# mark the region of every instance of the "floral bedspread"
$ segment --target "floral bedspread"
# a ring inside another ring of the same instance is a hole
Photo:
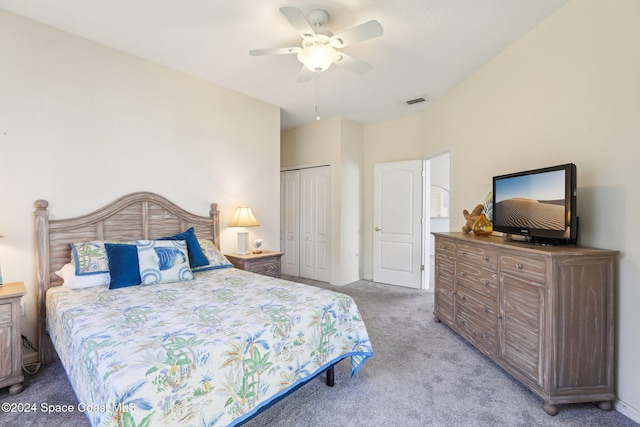
[[[158,425],[211,426],[235,425],[249,418],[274,399],[345,357],[351,357],[352,377],[373,352],[366,329],[355,303],[349,296],[318,288],[228,268],[195,274],[195,280],[170,284],[144,285],[112,290],[102,287],[81,289],[51,288],[47,295],[47,319],[49,333],[82,407],[93,426],[154,426]]]

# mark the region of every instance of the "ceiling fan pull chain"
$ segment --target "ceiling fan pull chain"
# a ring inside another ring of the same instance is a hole
[[[315,107],[316,119],[318,122],[321,118],[318,111],[319,98],[318,81],[319,76],[320,72],[316,72],[315,75]]]

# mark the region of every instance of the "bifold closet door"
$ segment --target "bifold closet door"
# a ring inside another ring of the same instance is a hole
[[[329,270],[330,203],[330,168],[326,166],[300,170],[300,277],[323,281],[330,281]]]
[[[284,254],[282,261],[282,274],[297,276],[323,281],[330,281],[330,166],[325,166],[281,172],[281,250]]]
[[[286,275],[296,276],[300,276],[299,259],[299,255],[300,251],[299,244],[300,239],[299,234],[299,219],[300,215],[299,202],[300,187],[299,186],[299,170],[281,172],[281,250],[284,254],[281,265],[282,273]]]

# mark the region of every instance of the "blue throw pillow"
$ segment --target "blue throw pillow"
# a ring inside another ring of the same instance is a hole
[[[104,245],[106,250],[111,278],[109,289],[114,289],[128,287],[142,284],[139,270],[138,254],[136,245],[126,244],[115,244],[105,243]]]
[[[193,226],[187,230],[181,233],[171,236],[160,238],[156,240],[182,240],[186,241],[190,267],[192,268],[204,266],[209,264],[209,261],[202,249],[196,235]]]

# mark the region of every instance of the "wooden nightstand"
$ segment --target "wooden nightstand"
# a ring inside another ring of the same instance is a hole
[[[284,254],[280,252],[264,251],[262,253],[256,254],[239,255],[237,254],[225,254],[226,257],[236,268],[256,273],[279,278],[281,274],[281,258]]]
[[[21,327],[21,297],[26,294],[26,288],[22,282],[15,282],[13,283],[6,283],[0,286],[0,389],[9,386],[9,394],[14,395],[20,393],[23,388],[24,377],[22,373],[22,350]]]

